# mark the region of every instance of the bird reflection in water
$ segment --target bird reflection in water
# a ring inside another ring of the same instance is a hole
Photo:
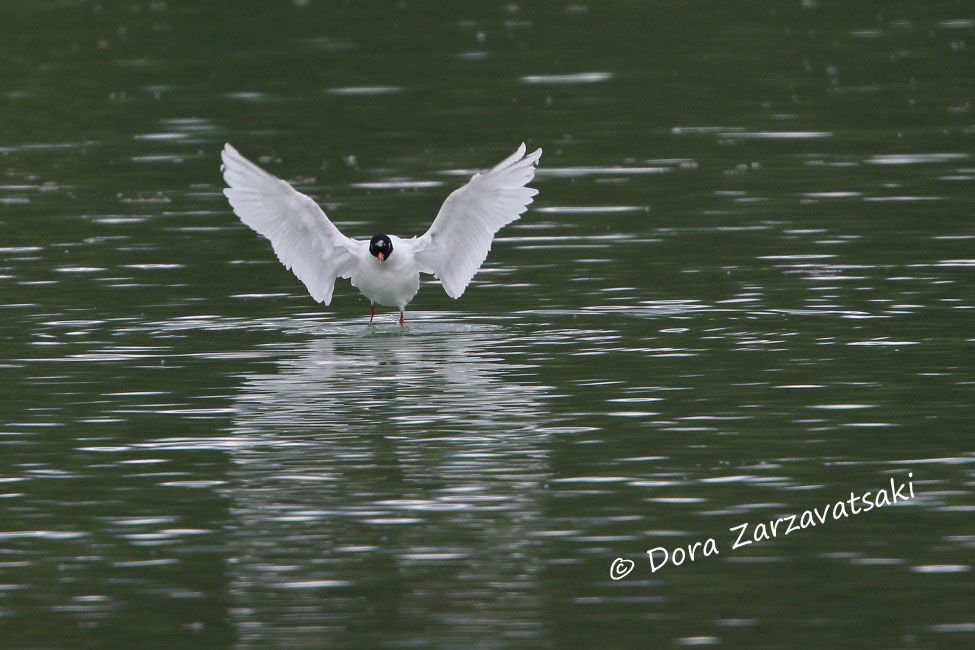
[[[234,451],[236,477],[226,495],[233,500],[237,562],[230,568],[237,605],[233,610],[242,639],[263,640],[325,637],[361,641],[365,639],[437,640],[541,636],[541,598],[534,580],[539,564],[530,551],[538,539],[529,535],[541,518],[540,494],[549,469],[544,432],[546,387],[523,382],[527,367],[505,361],[502,330],[475,327],[461,331],[448,325],[426,330],[421,321],[412,335],[357,335],[317,338],[298,345],[280,361],[276,372],[246,376],[239,398],[234,433],[255,442]]]

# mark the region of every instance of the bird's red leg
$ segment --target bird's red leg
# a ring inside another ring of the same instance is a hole
[[[371,305],[371,310],[369,324],[371,327],[375,313],[374,305],[372,303]]]
[[[404,327],[404,316],[403,309],[402,311],[401,309],[399,322],[401,326],[401,328]]]

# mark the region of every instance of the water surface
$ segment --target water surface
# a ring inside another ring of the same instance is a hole
[[[350,3],[39,2],[6,6],[0,38],[0,325],[4,332],[0,418],[0,630],[4,647],[582,647],[731,646],[967,647],[972,645],[972,518],[973,186],[971,53],[975,16],[963,2],[685,4]],[[370,329],[367,302],[342,280],[328,309],[315,304],[262,240],[234,218],[221,194],[217,155],[225,140],[319,201],[346,234],[363,238],[385,229],[406,236],[424,232],[446,194],[524,141],[544,149],[533,209],[500,233],[485,267],[459,302],[428,281],[410,306],[405,330],[385,311]],[[915,498],[734,549],[733,526],[765,522],[890,486],[912,483]],[[720,554],[653,571],[647,549],[685,547],[712,537]],[[610,579],[616,557],[636,562],[629,576]]]

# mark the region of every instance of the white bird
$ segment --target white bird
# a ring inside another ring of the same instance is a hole
[[[269,240],[279,260],[304,283],[314,300],[330,305],[336,277],[348,278],[371,303],[370,326],[375,314],[375,303],[400,309],[399,323],[403,327],[405,307],[418,292],[420,272],[436,275],[450,298],[459,298],[486,258],[496,232],[523,214],[538,191],[525,186],[534,178],[535,167],[542,153],[540,148],[527,155],[524,143],[510,156],[485,173],[476,173],[468,182],[447,197],[426,234],[408,239],[379,233],[367,241],[351,239],[342,234],[313,199],[249,161],[228,143],[222,151],[222,174],[228,186],[223,191],[235,213],[243,223]]]

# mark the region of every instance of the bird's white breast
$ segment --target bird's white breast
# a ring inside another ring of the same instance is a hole
[[[350,276],[350,282],[364,294],[372,303],[404,309],[419,290],[419,273],[412,249],[408,243],[397,237],[390,236],[393,246],[393,251],[389,258],[380,264],[377,258],[373,256],[366,250],[358,256],[357,264]]]

